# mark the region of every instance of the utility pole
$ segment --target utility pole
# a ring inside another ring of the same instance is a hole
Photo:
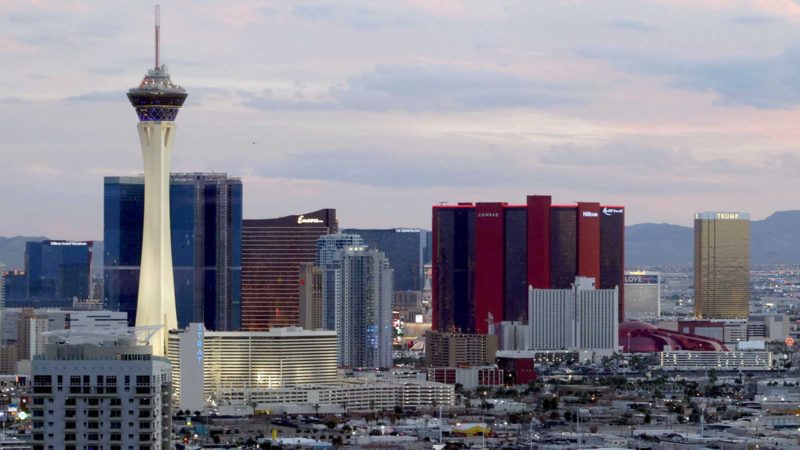
[[[443,433],[442,426],[443,428],[442,413],[442,407],[440,404],[439,409],[439,444],[442,444],[443,437]]]
[[[532,414],[531,416],[530,425],[530,433],[529,450],[533,450],[533,422],[534,418]]]

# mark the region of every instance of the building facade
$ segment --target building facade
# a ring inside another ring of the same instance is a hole
[[[299,279],[300,301],[299,311],[300,327],[305,329],[312,330],[323,329],[325,326],[324,315],[323,276],[324,272],[321,268],[310,263],[302,263],[299,269]]]
[[[53,337],[60,342],[48,344],[44,353],[32,361],[33,382],[32,402],[31,406],[33,449],[74,450],[85,448],[131,449],[171,449],[171,369],[168,360],[154,355],[150,343],[137,341],[136,331],[126,331],[99,337],[66,332]]]
[[[12,270],[3,273],[3,280],[4,302],[4,306],[18,306],[16,307],[28,306],[28,284],[26,275],[24,271]]]
[[[550,196],[528,196],[526,205],[511,205],[504,203],[466,203],[433,207],[433,240],[432,244],[433,286],[433,325],[435,329],[487,333],[489,319],[496,321],[528,321],[527,292],[529,286],[539,289],[569,289],[576,276],[593,277],[601,290],[623,286],[624,260],[624,207],[584,202],[573,205],[553,205]],[[624,298],[620,295],[619,301],[620,321],[624,316]]]
[[[101,333],[108,330],[127,328],[127,315],[121,312],[103,311],[78,311],[20,308],[9,308],[4,310],[2,320],[3,344],[7,345],[7,350],[12,348],[13,356],[8,356],[10,364],[5,365],[0,373],[18,373],[29,374],[30,368],[26,363],[18,366],[16,362],[32,360],[35,356],[44,352],[47,342],[46,333],[52,331],[63,332],[64,330],[87,331],[94,333]]]
[[[323,299],[322,310],[322,322],[325,329],[332,330],[336,330],[336,312],[337,296],[341,294],[341,286],[338,285],[337,273],[333,263],[341,250],[350,247],[366,247],[363,240],[360,236],[353,234],[337,233],[331,235],[321,236],[317,242],[316,264],[322,271],[322,295]]]
[[[224,332],[206,331],[202,324],[192,324],[184,330],[170,333],[169,357],[172,363],[177,403],[181,409],[202,410],[208,398],[223,400],[225,392],[236,391],[244,394],[258,390],[290,387],[302,384],[321,384],[334,383],[338,380],[337,363],[337,342],[335,332],[320,330],[311,331],[295,327],[277,328],[264,332]]]
[[[618,299],[619,289],[596,289],[594,279],[578,276],[570,289],[538,289],[530,288],[529,313],[530,349],[535,351],[548,350],[576,350],[599,356],[609,355],[618,350],[619,344]]]
[[[72,304],[73,299],[90,299],[91,287],[92,241],[65,241],[47,240],[26,242],[25,263],[25,271],[27,282],[27,296],[30,306],[67,306]]]
[[[240,179],[214,173],[173,173],[170,177],[170,206],[171,246],[178,327],[184,327],[192,322],[203,321],[210,329],[231,330],[240,328],[241,307],[242,184]],[[144,212],[144,179],[140,177],[106,177],[104,187],[105,206],[104,213],[104,303],[106,308],[127,312],[131,325],[135,317],[138,298]]]
[[[298,279],[300,265],[304,263],[315,263],[317,251],[317,241],[322,235],[334,234],[337,230],[336,214],[334,209],[323,209],[314,212],[271,219],[243,220],[242,260],[242,329],[250,331],[265,331],[272,327],[296,326],[300,324]]]
[[[749,214],[736,212],[704,212],[695,214],[694,233],[695,317],[703,319],[747,319],[749,315],[750,287],[750,227]]]
[[[319,237],[316,244],[316,255],[315,264],[323,268],[334,261],[340,250],[350,247],[367,247],[363,239],[358,234],[338,233],[327,235]]]
[[[426,331],[425,336],[425,361],[427,367],[440,367],[481,366],[493,364],[498,347],[498,339],[496,335],[458,333],[431,331]]]
[[[285,388],[256,390],[249,394],[235,391],[229,391],[224,399],[234,402],[247,402],[258,405],[260,412],[273,412],[286,405],[334,405],[343,408],[345,412],[393,411],[397,408],[407,411],[418,410],[428,410],[435,405],[448,406],[455,404],[455,390],[453,385],[420,380],[390,380],[348,379],[332,385],[301,385]]]
[[[392,318],[393,272],[386,257],[381,252],[360,247],[351,247],[340,250],[332,263],[326,266],[328,279],[335,279],[336,293],[335,328],[338,341],[339,365],[347,367],[390,367],[392,363]]]
[[[749,351],[745,352],[733,351],[669,351],[658,353],[660,367],[665,370],[684,370],[693,371],[714,369],[720,371],[771,370],[773,365],[773,356],[771,352],[763,351]]]
[[[656,319],[660,317],[660,290],[661,282],[660,273],[656,272],[651,272],[642,271],[638,272],[626,272],[624,289],[625,299],[625,320]]]
[[[392,229],[346,229],[343,233],[359,235],[369,248],[378,250],[384,253],[389,261],[395,273],[394,290],[399,291],[420,291],[423,287],[423,271],[429,231],[411,228],[396,228]]]

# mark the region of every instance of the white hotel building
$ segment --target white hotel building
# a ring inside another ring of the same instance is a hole
[[[611,355],[618,350],[618,288],[610,289],[595,289],[595,282],[593,278],[577,277],[571,289],[529,289],[529,317],[530,349],[535,351],[550,350],[577,350],[582,354],[581,359]]]
[[[337,339],[335,331],[319,330],[310,331],[297,327],[275,328],[266,332],[227,332],[207,331],[202,324],[192,323],[184,331],[171,331],[169,338],[168,356],[173,366],[176,404],[179,409],[204,410],[209,399],[222,400],[228,393],[237,392],[248,403],[252,403],[251,396],[257,391],[290,387],[302,384],[332,384],[338,381],[337,362]]]

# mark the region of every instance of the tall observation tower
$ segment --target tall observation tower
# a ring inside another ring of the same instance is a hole
[[[166,65],[160,65],[159,56],[160,48],[160,7],[155,5],[155,63],[138,86],[129,90],[127,95],[139,118],[138,131],[144,162],[145,186],[145,203],[142,250],[136,320],[136,326],[161,325],[162,327],[151,339],[154,354],[163,356],[166,352],[168,330],[177,328],[176,308],[171,247],[169,185],[171,149],[176,126],[174,121],[187,96],[184,89],[172,83]]]

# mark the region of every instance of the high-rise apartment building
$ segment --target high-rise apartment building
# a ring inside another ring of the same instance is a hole
[[[625,299],[625,319],[630,320],[653,319],[660,317],[660,273],[656,272],[640,271],[635,272],[625,272],[625,283],[624,287]]]
[[[618,335],[619,331],[618,312],[618,300],[619,288],[607,289],[596,289],[594,278],[576,277],[570,289],[529,289],[529,315],[530,349],[535,350],[575,350],[593,353],[597,356],[607,356],[618,350]]]
[[[316,244],[316,257],[315,264],[320,267],[324,267],[332,262],[336,257],[341,249],[352,247],[367,247],[362,237],[356,234],[340,233],[335,234],[320,236]]]
[[[706,319],[747,319],[749,314],[750,285],[750,229],[749,214],[736,212],[704,212],[695,214],[694,233],[695,317]]]
[[[309,330],[325,329],[324,315],[323,276],[324,272],[321,268],[310,263],[302,263],[299,269],[299,288],[300,292],[299,311],[300,327]]]
[[[331,235],[321,236],[317,242],[317,247],[316,266],[320,268],[322,272],[322,322],[325,329],[332,330],[336,329],[335,316],[337,299],[337,295],[341,293],[337,284],[339,280],[336,276],[336,272],[330,266],[338,255],[340,250],[352,247],[366,247],[363,240],[360,236],[353,234],[336,233]]]
[[[304,263],[314,263],[317,255],[317,242],[320,236],[336,233],[337,228],[335,209],[322,209],[314,212],[271,219],[244,220],[242,230],[242,330],[261,331],[274,327],[296,326],[300,323],[298,278],[300,265]]]
[[[217,173],[173,173],[170,177],[170,215],[172,263],[178,325],[181,329],[192,322],[203,322],[209,329],[224,330],[239,329],[241,308],[242,184],[240,179]],[[131,325],[135,317],[138,298],[144,212],[144,179],[140,177],[106,177],[104,187],[105,206],[104,217],[104,303],[107,308],[128,312]]]
[[[336,298],[336,331],[338,343],[339,365],[349,367],[390,367],[392,363],[391,343],[393,331],[391,325],[392,314],[393,274],[388,261],[382,252],[355,247],[340,250],[332,263],[327,266],[329,276],[335,277],[338,291]]]
[[[593,277],[601,289],[622,288],[624,268],[624,207],[582,202],[575,205],[553,205],[550,196],[528,196],[526,205],[511,205],[504,203],[465,203],[433,207],[433,241],[432,245],[433,285],[433,328],[440,330],[456,330],[487,333],[489,322],[528,320],[527,298],[529,285],[539,289],[569,289],[576,276]],[[624,316],[624,298],[620,295],[618,308],[621,320]]]
[[[419,291],[423,289],[423,271],[427,241],[428,231],[414,228],[396,228],[394,229],[351,229],[343,230],[343,233],[359,235],[368,247],[383,252],[388,259],[394,271],[395,277],[394,289],[399,292],[408,290]]]
[[[71,331],[63,331],[51,336],[59,342],[47,344],[44,353],[32,361],[33,387],[31,411],[33,448],[64,450],[82,448],[131,449],[169,449],[171,440],[172,394],[171,368],[168,359],[154,355],[151,345],[136,334],[151,334],[151,330],[124,329],[97,335]]]
[[[93,241],[72,241],[48,240],[26,242],[25,265],[25,272],[27,279],[27,298],[33,304],[44,306],[67,306],[72,304],[73,299],[90,299],[92,251]]]

